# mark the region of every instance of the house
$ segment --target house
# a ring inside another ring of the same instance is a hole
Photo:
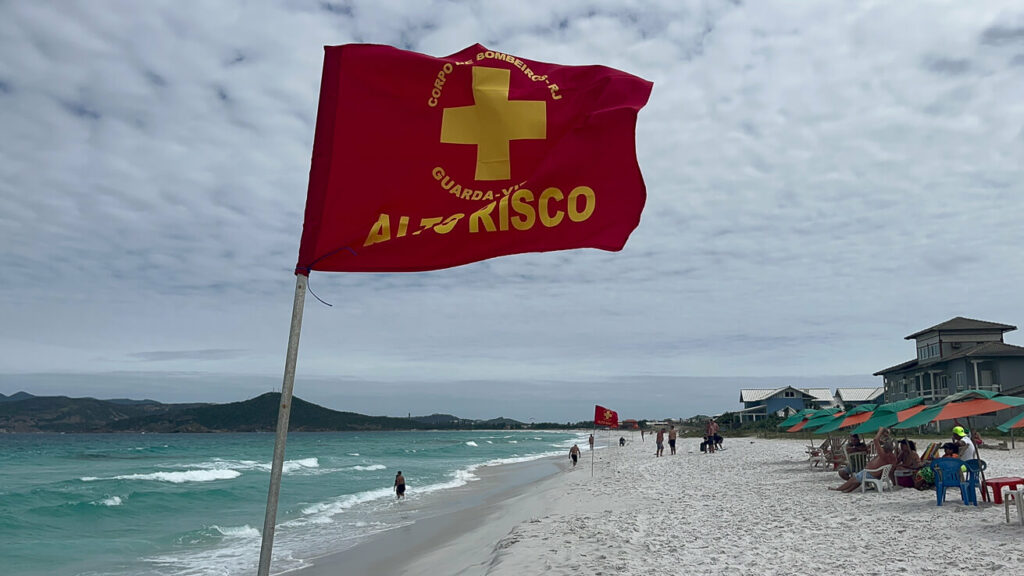
[[[1006,344],[1003,339],[1004,333],[1016,330],[1015,326],[960,317],[957,317],[905,337],[916,342],[917,357],[873,374],[883,378],[884,398],[887,403],[908,398],[924,397],[928,403],[940,400],[950,394],[965,390],[978,389],[1020,395],[1024,390],[1024,347]]]
[[[781,388],[771,389],[744,389],[740,391],[740,401],[743,405],[743,409],[737,412],[741,423],[759,420],[772,415],[785,416],[797,411],[807,408],[824,408],[834,405],[834,400],[830,389],[806,388],[797,389],[791,386],[786,386]]]
[[[878,404],[883,403],[883,399],[884,387],[877,387],[873,388],[838,388],[834,396],[835,405],[845,410],[866,404]]]

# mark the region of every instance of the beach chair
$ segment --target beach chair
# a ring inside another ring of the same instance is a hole
[[[807,447],[808,459],[809,464],[813,468],[827,463],[828,459],[827,455],[831,445],[831,438],[826,438],[824,442],[819,446],[816,447],[812,445]]]
[[[844,452],[846,456],[846,465],[850,473],[853,474],[859,472],[864,469],[868,461],[868,454],[865,452],[859,452],[849,453],[844,447]]]
[[[937,442],[934,442],[929,444],[921,455],[920,458],[922,462],[925,462],[935,458],[939,451],[941,444]]]
[[[1010,513],[1009,509],[1011,502],[1016,507],[1017,515],[1021,525],[1024,526],[1024,501],[1021,500],[1024,498],[1024,487],[1013,489],[1006,489],[1002,496],[1004,505],[1006,523],[1010,523]]]
[[[874,469],[864,469],[863,479],[861,483],[861,491],[865,492],[868,485],[873,485],[879,493],[883,492],[885,485],[888,485],[890,492],[894,490],[892,482],[890,478],[890,474],[892,467],[890,463]],[[877,472],[881,474],[879,478],[875,478],[872,474]]]
[[[839,467],[847,464],[846,449],[847,439],[838,439],[833,441],[831,450],[827,455],[827,464],[831,464],[832,470],[837,470]]]
[[[966,466],[966,476],[964,483],[968,498],[968,503],[977,506],[977,494],[981,484],[980,478],[981,472],[986,469],[986,463],[977,459],[971,459],[963,462],[961,470]]]
[[[977,506],[976,491],[971,499],[967,489],[967,482],[965,482],[961,473],[961,467],[966,465],[964,461],[954,458],[936,458],[931,461],[930,466],[934,473],[934,479],[936,492],[937,506],[941,506],[945,500],[947,490],[951,488],[960,488],[962,502],[967,505],[973,500],[973,505]]]

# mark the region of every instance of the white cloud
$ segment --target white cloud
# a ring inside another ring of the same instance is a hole
[[[313,275],[312,286],[333,308],[308,300],[298,373],[311,377],[407,383],[404,395],[418,395],[421,381],[467,380],[497,396],[506,382],[579,381],[621,377],[863,375],[911,357],[903,335],[959,315],[1019,325],[1024,319],[1020,298],[1024,153],[1024,12],[1016,2],[822,4],[782,2],[495,2],[97,3],[4,2],[0,13],[0,373],[102,372],[137,369],[142,356],[159,352],[161,370],[196,370],[279,378],[284,352],[324,44],[377,41],[442,56],[477,42],[528,58],[570,64],[606,64],[652,79],[656,87],[638,125],[638,152],[650,195],[642,223],[621,254],[582,251],[510,257],[440,272],[402,275]],[[736,406],[731,396],[692,409],[711,413]],[[632,394],[638,412],[664,405]]]

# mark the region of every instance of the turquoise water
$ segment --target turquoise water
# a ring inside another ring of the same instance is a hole
[[[274,440],[273,434],[224,434],[16,435],[0,435],[0,571],[7,576],[66,575],[152,575],[227,576],[256,573]],[[386,513],[398,505],[391,491],[395,474],[400,469],[408,480],[408,500],[427,499],[441,491],[474,481],[477,468],[565,453],[579,438],[575,433],[536,431],[469,431],[461,432],[295,433],[289,435],[275,536],[273,573],[305,566],[310,558],[339,549],[361,537],[409,521],[405,515]]]

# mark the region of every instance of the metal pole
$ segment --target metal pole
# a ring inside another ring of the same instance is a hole
[[[296,284],[291,323],[281,395],[270,481],[258,571],[258,576],[269,576],[278,502],[292,398],[294,379],[306,288],[308,280],[307,276],[299,274],[296,278]]]
[[[594,475],[594,446],[592,442],[590,445],[590,449],[592,456],[592,478]],[[591,435],[591,439],[595,438],[594,437],[594,433],[596,433],[596,423],[595,426]]]

